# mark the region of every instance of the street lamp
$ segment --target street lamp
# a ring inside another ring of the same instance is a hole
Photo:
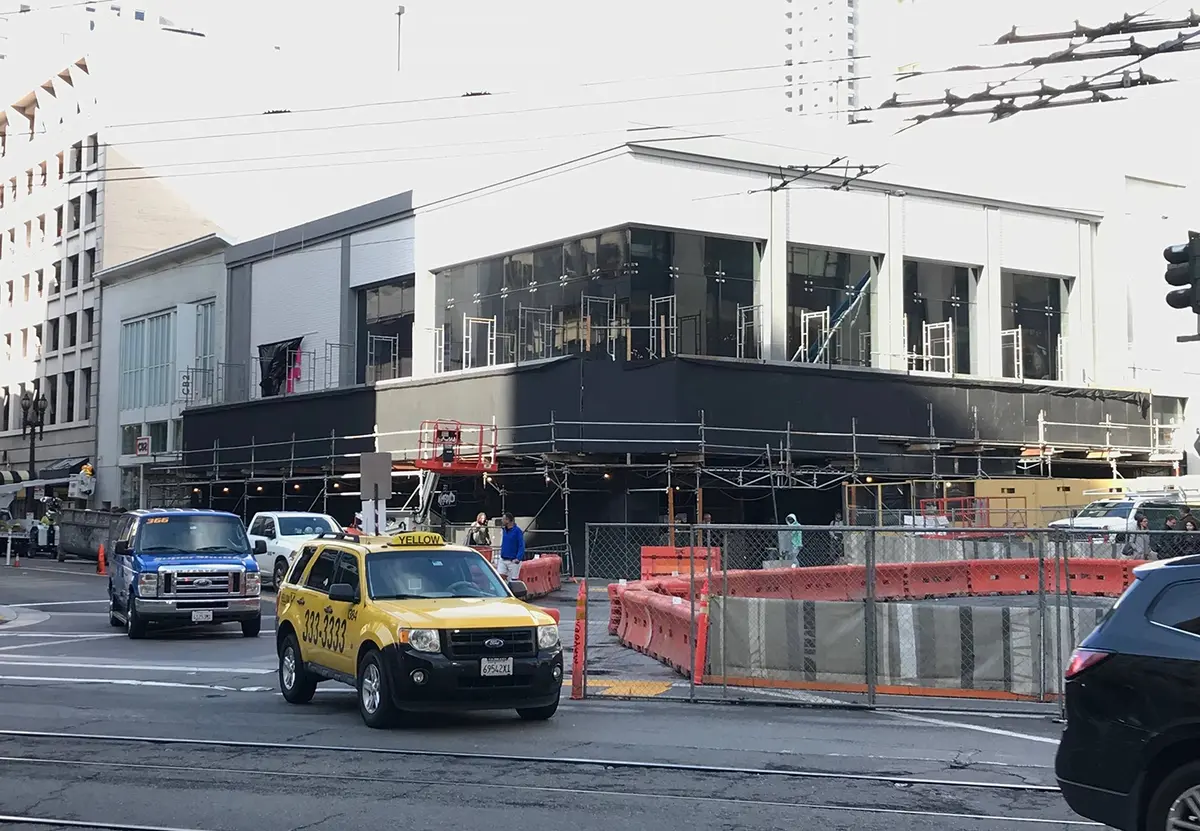
[[[23,438],[28,433],[30,443],[29,448],[29,475],[31,480],[36,479],[36,440],[44,435],[45,416],[49,403],[45,396],[39,393],[36,397],[27,389],[22,394],[20,401],[22,413],[21,425]],[[27,497],[27,512],[36,518],[37,512],[36,500],[32,488],[29,487]]]

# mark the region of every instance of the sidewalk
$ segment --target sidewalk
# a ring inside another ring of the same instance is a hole
[[[0,625],[3,625],[16,619],[16,610],[6,606],[0,606]]]

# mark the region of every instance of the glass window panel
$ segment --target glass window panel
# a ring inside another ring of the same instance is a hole
[[[1059,344],[1064,330],[1064,318],[1063,309],[1066,286],[1062,280],[1052,277],[1004,272],[1001,281],[1001,305],[1002,329],[1005,333],[1002,345],[1004,351],[1003,372],[1006,377],[1017,377],[1017,349],[1020,351],[1020,377],[1038,380],[1054,380],[1061,377]]]
[[[623,276],[625,271],[625,266],[629,259],[629,231],[625,229],[604,232],[600,235],[597,254],[597,266],[601,279],[611,279]]]
[[[792,249],[787,298],[787,352],[789,359],[832,364],[870,366],[870,287],[871,259],[869,255],[830,250],[797,247]],[[828,323],[821,315],[828,311]]]
[[[970,322],[971,313],[970,292],[973,276],[971,269],[942,263],[906,260],[904,264],[904,282],[905,310],[908,320],[906,335],[911,368],[940,371],[945,365],[939,357],[947,354],[944,347],[931,345],[932,361],[926,360],[924,338],[927,325],[951,322],[953,332],[953,371],[964,375],[971,371],[970,350],[971,335]]]
[[[705,267],[707,303],[705,318],[705,346],[707,355],[736,357],[737,331],[737,310],[739,306],[752,306],[754,301],[754,271],[755,249],[753,242],[712,237],[705,237]]]

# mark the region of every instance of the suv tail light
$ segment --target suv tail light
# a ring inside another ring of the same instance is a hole
[[[1074,651],[1065,673],[1065,678],[1069,680],[1077,676],[1086,670],[1097,665],[1110,657],[1111,653],[1080,648]]]

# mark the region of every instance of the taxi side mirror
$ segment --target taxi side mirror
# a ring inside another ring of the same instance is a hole
[[[336,602],[358,603],[358,591],[350,584],[341,583],[332,585],[329,590],[329,600]]]
[[[529,592],[526,584],[522,581],[517,580],[508,582],[508,586],[513,595],[516,599],[523,600],[528,597]]]
[[[128,540],[119,540],[114,545],[114,554],[119,555],[128,555],[130,552],[130,544]]]
[[[261,539],[254,540],[253,551],[254,555],[265,555],[268,551],[266,540]]]

